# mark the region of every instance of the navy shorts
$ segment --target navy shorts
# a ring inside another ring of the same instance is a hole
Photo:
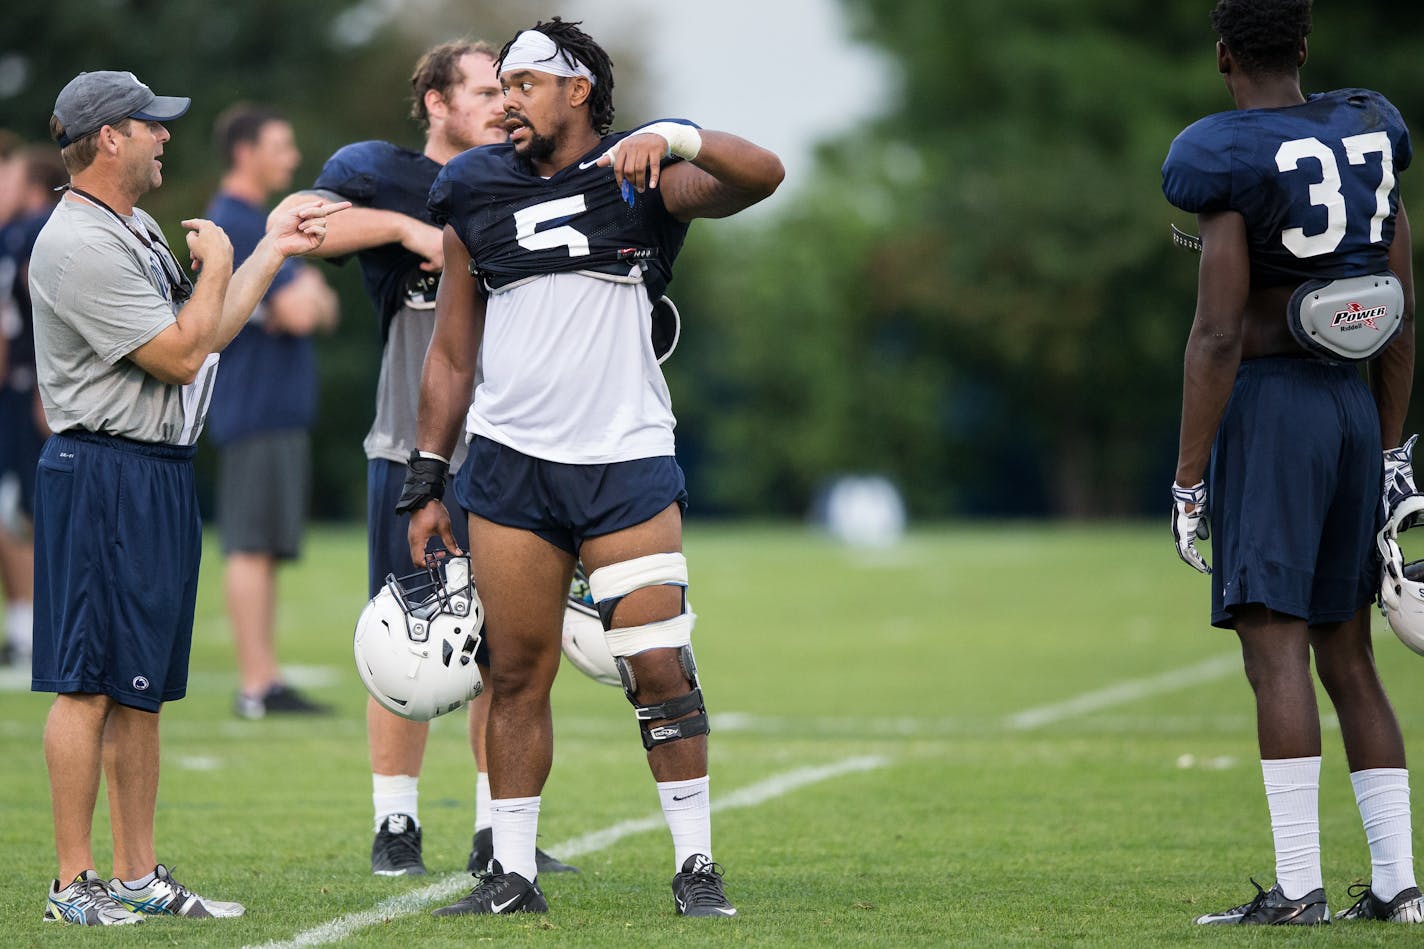
[[[685,511],[688,502],[683,473],[672,455],[612,463],[587,465],[562,464],[530,457],[490,439],[476,436],[470,444],[469,454],[453,485],[456,497],[466,511],[498,524],[530,531],[574,556],[586,538],[612,533],[645,522],[675,502]]]
[[[37,474],[35,533],[35,606],[32,690],[48,692],[104,694],[127,706],[149,711],[185,695],[201,550],[201,523],[193,479],[193,448],[146,443],[82,432],[53,435],[43,448]]]
[[[1265,358],[1243,361],[1214,443],[1207,483],[1214,560],[1212,625],[1234,629],[1236,608],[1255,603],[1315,625],[1345,621],[1374,599],[1379,584],[1374,539],[1382,524],[1382,476],[1381,438],[1375,404],[1357,368],[1302,358]]]
[[[408,537],[409,516],[395,515],[394,509],[398,501],[407,471],[407,465],[383,459],[370,459],[368,463],[368,496],[367,519],[368,551],[368,595],[374,597],[384,586],[389,576],[403,577],[415,573],[418,569],[410,559]],[[453,532],[461,549],[468,552],[468,523],[464,511],[457,509],[450,512]],[[483,636],[475,654],[477,664],[489,668],[487,637]],[[427,551],[443,550],[437,539],[432,538],[427,544]]]
[[[0,485],[11,480],[18,489],[17,500],[21,512],[28,516],[32,515],[36,468],[44,438],[34,422],[33,393],[19,391],[0,384]]]

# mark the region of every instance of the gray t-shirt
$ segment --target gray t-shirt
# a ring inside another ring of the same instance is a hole
[[[417,445],[419,396],[425,356],[434,333],[435,319],[435,294],[430,290],[419,294],[407,293],[406,301],[391,319],[383,349],[377,384],[375,415],[362,447],[368,460],[384,460],[405,464]],[[313,188],[306,193],[331,201],[351,200],[358,205],[370,205],[362,196],[345,194],[326,188]],[[468,452],[464,432],[452,452],[450,471],[458,470]],[[379,313],[382,303],[372,294],[371,301]]]
[[[164,261],[161,232],[152,218],[136,207],[129,227],[111,212],[83,200],[66,198],[59,203],[38,237],[31,260],[29,281],[32,298],[38,381],[47,422],[56,433],[77,428],[148,442],[194,445],[201,431],[218,357],[210,354],[195,382],[187,386],[163,383],[126,357],[177,321],[168,274],[177,260]],[[131,227],[145,230],[153,247],[147,247]]]
[[[435,313],[433,308],[418,308],[406,305],[392,319],[383,352],[377,387],[375,418],[363,444],[368,459],[384,459],[405,464],[416,443],[419,395],[424,359],[434,332]],[[457,442],[451,458],[451,471],[458,470],[468,450],[462,437]]]

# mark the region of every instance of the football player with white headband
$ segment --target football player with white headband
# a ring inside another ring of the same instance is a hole
[[[734,916],[712,856],[707,758],[708,719],[690,646],[694,617],[686,608],[687,568],[682,552],[682,517],[687,497],[673,439],[674,415],[650,335],[655,301],[661,298],[691,220],[731,215],[771,195],[785,174],[776,155],[734,135],[671,119],[611,135],[613,75],[608,54],[575,24],[555,18],[522,32],[501,51],[498,66],[510,143],[468,151],[445,165],[430,192],[431,215],[444,226],[445,275],[437,296],[436,327],[422,377],[417,450],[400,507],[412,511],[410,546],[418,563],[432,534],[459,553],[444,504],[445,466],[465,425],[470,457],[453,481],[454,496],[468,516],[471,568],[485,606],[492,692],[488,739],[495,861],[469,895],[436,915],[547,911],[534,860],[540,797],[552,760],[550,690],[558,665],[566,593],[580,557],[636,719],[674,843],[674,896],[677,913],[692,916]],[[483,372],[471,403],[462,397],[475,381],[475,349]]]

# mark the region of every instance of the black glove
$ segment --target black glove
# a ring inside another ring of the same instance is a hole
[[[427,457],[413,450],[408,461],[408,471],[395,510],[396,515],[409,514],[419,509],[432,500],[439,501],[443,496],[449,463],[439,458]]]

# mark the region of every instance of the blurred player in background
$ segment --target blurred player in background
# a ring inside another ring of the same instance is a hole
[[[466,464],[455,477],[455,498],[468,516],[472,573],[486,609],[493,686],[489,739],[495,860],[468,895],[436,915],[546,912],[535,853],[541,793],[552,763],[551,687],[559,664],[562,617],[574,567],[581,556],[638,724],[674,843],[676,912],[691,916],[734,916],[712,856],[707,761],[708,720],[692,661],[681,538],[686,492],[674,451],[671,403],[651,338],[652,315],[692,219],[731,215],[773,193],[784,173],[777,156],[736,136],[669,121],[613,135],[613,67],[605,51],[576,25],[556,19],[521,33],[503,49],[498,66],[510,143],[467,152],[446,164],[431,193],[431,207],[444,228],[445,275],[439,290],[436,326],[420,389],[420,438],[399,510],[412,511],[410,557],[418,559],[433,535],[453,550],[462,549],[441,499],[449,460],[464,428],[473,436]],[[471,405],[465,395],[477,379],[476,352],[481,376]]]
[[[36,383],[32,307],[28,284],[29,259],[36,239],[59,197],[56,189],[69,179],[60,159],[51,146],[31,145],[17,148],[0,177],[9,183],[0,186],[9,193],[13,212],[9,224],[0,228],[0,580],[6,599],[5,639],[0,649],[0,665],[11,664],[28,671],[32,646],[33,622],[33,556],[32,525],[35,471],[43,441],[48,435]]]
[[[1374,541],[1381,524],[1382,448],[1400,445],[1415,361],[1410,228],[1395,176],[1411,163],[1410,138],[1398,111],[1379,93],[1357,88],[1303,96],[1299,76],[1311,27],[1310,0],[1220,0],[1213,12],[1218,66],[1238,110],[1205,117],[1176,137],[1163,168],[1164,193],[1176,207],[1198,215],[1202,254],[1196,315],[1186,347],[1181,443],[1175,482],[1173,528],[1181,558],[1212,577],[1212,625],[1236,630],[1256,702],[1258,738],[1276,853],[1276,884],[1245,904],[1197,918],[1203,924],[1319,924],[1331,921],[1321,874],[1318,807],[1321,740],[1311,655],[1336,712],[1371,855],[1373,877],[1339,918],[1421,922],[1424,904],[1414,878],[1408,775],[1400,730],[1373,663],[1368,610],[1380,587]],[[1352,304],[1390,314],[1403,328],[1391,343],[1379,323],[1359,324],[1353,337],[1328,335]],[[1210,568],[1194,545],[1208,510],[1216,531]],[[1350,359],[1350,347],[1369,339],[1368,385]],[[1349,300],[1322,312],[1311,300]]]
[[[412,74],[412,116],[426,131],[421,153],[382,141],[357,142],[330,156],[311,192],[352,201],[356,206],[336,217],[319,255],[342,262],[356,255],[367,292],[379,317],[383,344],[374,420],[364,443],[367,459],[368,596],[376,595],[388,575],[410,573],[405,518],[394,513],[409,456],[416,444],[416,420],[421,368],[434,327],[435,294],[443,264],[441,233],[431,222],[426,200],[441,166],[468,148],[506,141],[501,92],[493,69],[493,50],[482,42],[441,43],[423,55]],[[425,874],[417,788],[430,725],[397,717],[369,698],[366,721],[371,754],[375,831],[371,859],[372,872],[381,875]],[[472,871],[486,867],[492,856],[489,779],[485,759],[485,728],[490,700],[488,691],[469,704],[469,735],[478,770],[474,835],[467,866]],[[538,858],[545,873],[573,870],[540,850]],[[309,191],[288,197],[274,214],[311,200]],[[476,658],[488,683],[487,648],[482,644]],[[461,445],[451,461],[458,467],[465,455]],[[470,386],[458,397],[468,401]]]
[[[311,485],[310,430],[316,419],[318,378],[313,333],[334,329],[338,315],[336,295],[316,268],[297,259],[285,262],[247,324],[227,348],[215,382],[207,429],[218,450],[217,512],[225,564],[227,610],[232,627],[239,677],[235,713],[254,720],[269,714],[306,714],[328,712],[328,707],[312,701],[283,681],[276,654],[275,637],[278,562],[299,556]],[[214,139],[226,171],[205,215],[225,230],[233,245],[234,263],[240,265],[264,237],[269,197],[287,191],[300,158],[290,122],[270,107],[241,103],[226,109],[215,122]]]

